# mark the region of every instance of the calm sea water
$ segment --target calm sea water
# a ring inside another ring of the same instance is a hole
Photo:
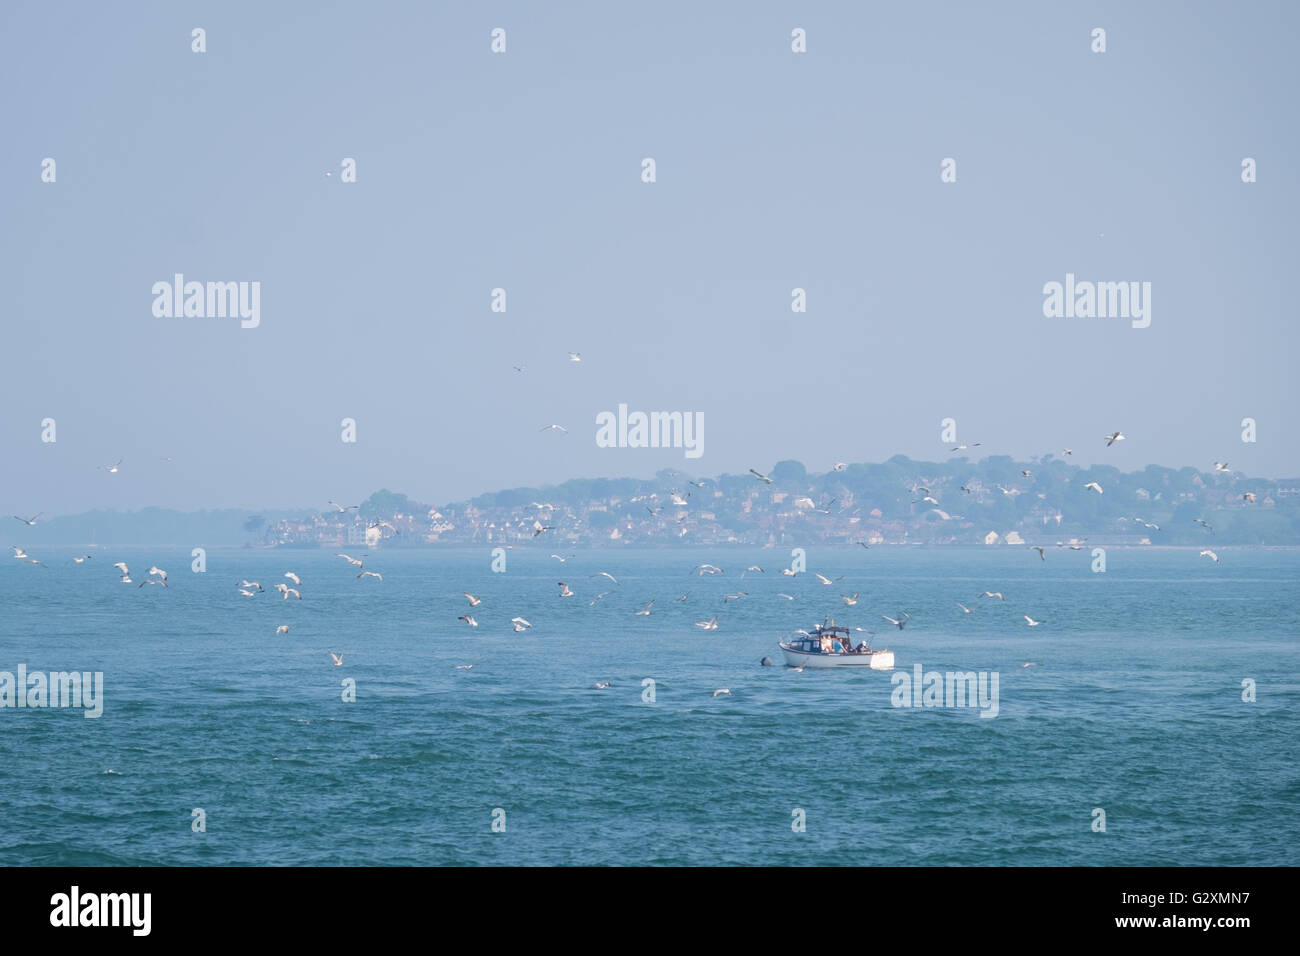
[[[1091,573],[1088,551],[967,550],[813,549],[799,578],[781,577],[789,551],[580,552],[562,564],[542,548],[509,550],[505,574],[491,572],[489,550],[369,553],[366,566],[385,574],[381,584],[327,552],[209,551],[206,573],[191,573],[189,550],[103,551],[77,566],[70,552],[38,552],[49,567],[0,563],[0,670],[104,672],[104,715],[88,720],[77,710],[0,709],[0,864],[1290,864],[1300,863],[1297,642],[1300,551],[1222,549],[1217,566],[1189,551],[1110,551],[1106,573]],[[889,672],[794,671],[783,666],[775,641],[826,616],[877,630],[874,645],[894,649],[898,667],[999,673],[999,715],[981,719],[976,708],[894,708]],[[110,564],[125,559],[138,582],[153,563],[169,570],[170,588],[123,586]],[[288,570],[301,575],[303,600],[282,600],[272,589]],[[262,583],[267,593],[245,599],[233,587],[242,576]],[[902,633],[880,619],[901,609],[912,616]],[[700,577],[691,568],[708,560],[727,573]],[[191,831],[192,809],[206,811],[206,833]],[[1242,702],[1242,679],[1256,681],[1257,702]],[[1106,810],[1106,833],[1092,832],[1093,808]],[[516,636],[507,622],[518,614],[535,626]],[[492,832],[493,809],[505,810],[505,833]],[[806,833],[792,831],[794,809],[806,812]],[[356,702],[342,701],[344,679],[355,679]],[[641,699],[645,677],[655,680],[655,702]],[[984,589],[1005,592],[1005,603],[976,598]],[[568,582],[577,595],[560,599],[556,581]],[[692,623],[718,615],[716,632]],[[844,579],[823,587],[811,572]],[[484,599],[472,611],[462,590]],[[654,598],[651,617],[633,614]]]

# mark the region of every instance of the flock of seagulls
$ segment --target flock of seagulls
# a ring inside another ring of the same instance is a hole
[[[150,586],[169,587],[167,571],[153,564],[143,579],[135,581],[127,564],[119,560],[111,566],[120,573],[120,584],[134,584],[140,589]],[[285,602],[291,597],[303,601],[302,579],[296,572],[286,571],[274,588]],[[930,488],[919,485],[912,486],[913,502],[934,505],[930,510],[944,520],[959,518],[940,508]],[[357,570],[356,580],[372,579],[383,583],[383,574],[366,568],[364,558],[338,552],[338,557]],[[604,578],[614,587],[596,594],[588,606],[593,607],[620,587],[620,580],[610,572],[602,570],[588,575],[589,580]],[[254,598],[266,592],[261,583],[243,578],[237,584],[238,593],[244,598]],[[898,611],[895,616],[880,614],[882,619],[901,632],[912,618],[907,611]],[[704,631],[717,631],[721,627],[717,614],[695,621],[693,626]],[[534,627],[528,619],[515,614],[509,621],[513,633],[525,633]],[[704,563],[692,568],[697,577],[726,574],[720,566]],[[47,566],[17,546],[12,546],[13,558],[37,566]],[[725,592],[721,602],[726,605],[749,597],[746,590]],[[670,502],[677,507],[689,506],[690,493],[682,494],[675,490],[670,494]],[[839,595],[846,607],[858,607],[861,591]],[[650,617],[658,599],[652,598],[633,614],[638,617]],[[39,512],[29,517],[12,515],[26,527],[34,527],[45,513]],[[566,582],[558,582],[558,598],[575,598],[575,592]],[[1123,433],[1116,431],[1103,436],[1107,448],[1127,438]],[[820,584],[829,588],[844,577],[831,578],[819,572],[812,572]],[[327,503],[339,514],[359,509],[360,505],[345,505],[331,500]],[[465,590],[464,595],[472,611],[484,604],[483,599]],[[538,431],[568,434],[568,429],[556,422],[541,427]],[[1002,591],[983,591],[978,598],[1006,602]],[[480,626],[475,616],[467,612],[456,618],[471,628]],[[749,565],[740,573],[740,581],[748,574],[766,574],[763,566]],[[757,481],[770,485],[774,479],[752,467],[749,471]],[[101,470],[116,475],[122,466],[122,458],[111,464],[97,466]],[[533,538],[554,528],[535,519],[533,527]],[[982,441],[953,446],[950,451],[957,452],[982,446]],[[1021,614],[1028,627],[1040,627],[1048,622]],[[1215,473],[1230,474],[1229,463],[1216,461],[1213,465]],[[1220,559],[1215,550],[1203,549],[1199,554],[1217,564]],[[1097,481],[1090,481],[1083,488],[1101,495],[1105,492]],[[1011,497],[1021,494],[1021,490],[997,485],[1002,494]],[[278,637],[290,633],[290,624],[279,624],[274,631]],[[1046,548],[1030,544],[1029,549],[1037,552],[1041,561],[1046,561]],[[974,614],[975,608],[955,601],[962,615]],[[330,650],[332,665],[343,666],[343,656]],[[1080,550],[1085,544],[1072,540],[1068,545],[1058,541],[1058,546]],[[551,558],[563,563],[577,556],[552,553]],[[827,515],[836,498],[814,509]],[[1134,517],[1134,522],[1159,531],[1159,525]],[[1210,533],[1214,527],[1199,516],[1194,521]],[[694,589],[690,589],[674,600],[686,603]],[[88,554],[72,558],[77,565],[92,559]],[[785,567],[782,576],[795,577],[801,572]],[[1256,494],[1248,492],[1242,495],[1242,501],[1255,502]],[[834,462],[833,471],[844,471],[848,466],[843,462]],[[720,687],[712,696],[731,695],[730,689]],[[777,597],[794,602],[795,595],[779,592]],[[571,352],[568,359],[574,363],[582,361],[579,353]],[[554,505],[534,503],[541,510],[554,510]],[[594,685],[599,689],[611,687],[610,681]],[[1023,469],[1020,476],[1032,477],[1032,470]],[[691,480],[690,485],[703,488],[704,482]],[[456,669],[470,670],[473,664],[463,664]],[[1072,449],[1064,448],[1061,454],[1071,456]],[[962,485],[961,491],[969,494],[973,489]],[[1038,662],[1026,662],[1025,667],[1034,666]],[[516,365],[515,371],[523,372],[524,368]],[[869,633],[866,628],[857,627],[858,631]],[[862,547],[869,548],[868,544],[858,541]]]

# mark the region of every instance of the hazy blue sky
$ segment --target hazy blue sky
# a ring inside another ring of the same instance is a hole
[[[1217,459],[1254,475],[1300,475],[1300,429],[1295,422],[1297,155],[1300,5],[1288,3],[583,3],[42,3],[0,6],[0,276],[6,391],[0,423],[0,508],[22,514],[108,507],[268,507],[357,501],[381,485],[437,503],[492,489],[598,475],[648,475],[665,466],[714,475],[799,457],[815,471],[843,461],[947,457],[938,422],[956,417],[959,440],[1018,457],[1074,447],[1076,462],[1210,466]],[[261,326],[243,330],[235,319],[155,318],[151,285],[178,272],[197,281],[261,281]],[[1085,280],[1152,282],[1151,327],[1135,330],[1126,319],[1047,319],[1042,286],[1070,272]],[[633,409],[703,412],[706,454],[595,446],[595,416],[623,402]],[[1258,444],[1241,443],[1239,422],[1258,420]],[[1257,159],[1259,182],[1241,183],[1242,157]],[[341,418],[358,420],[357,444],[340,441]],[[343,157],[357,159],[357,183],[338,181]],[[507,288],[508,312],[489,311],[492,288]],[[489,52],[492,28],[507,29],[507,53]],[[793,287],[807,289],[808,313],[790,311]],[[957,159],[957,183],[939,182],[944,157]],[[792,28],[807,30],[807,54],[791,53]],[[206,29],[207,53],[191,53],[191,28]],[[1092,28],[1107,29],[1107,53],[1090,51]],[[44,417],[57,419],[57,443],[39,441]],[[658,182],[641,183],[641,159],[655,158]],[[57,182],[40,182],[42,158],[57,160]],[[1100,436],[1117,428],[1130,438],[1107,451]],[[119,475],[96,469],[122,457]]]

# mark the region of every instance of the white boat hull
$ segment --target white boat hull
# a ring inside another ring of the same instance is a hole
[[[780,647],[788,666],[818,668],[849,667],[867,667],[880,670],[890,670],[894,668],[894,653],[890,650],[876,650],[865,653],[830,653],[810,652],[795,649],[781,642]]]

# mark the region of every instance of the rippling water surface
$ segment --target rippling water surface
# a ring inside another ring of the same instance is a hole
[[[205,574],[191,573],[189,550],[101,551],[79,566],[68,551],[37,554],[48,566],[0,563],[0,671],[103,671],[103,716],[88,720],[77,710],[0,708],[0,864],[1298,864],[1300,552],[1221,549],[1219,565],[1188,551],[1110,551],[1106,573],[1091,573],[1089,552],[1000,550],[811,549],[807,575],[782,577],[788,550],[580,552],[561,564],[543,548],[509,550],[506,573],[491,573],[489,550],[378,552],[364,558],[385,580],[363,579],[333,552],[210,550]],[[998,672],[999,714],[987,720],[974,708],[894,708],[889,672],[794,671],[783,666],[775,641],[826,616],[876,631],[873,644],[895,650],[898,669]],[[113,561],[126,560],[138,582],[152,563],[169,570],[169,588],[121,585]],[[282,600],[272,589],[288,570],[301,575],[303,600]],[[245,599],[233,585],[245,576],[268,590]],[[912,618],[901,633],[880,618],[902,609]],[[698,577],[691,568],[708,560],[726,574]],[[192,809],[205,810],[207,832],[191,832]],[[1106,810],[1106,833],[1091,831],[1094,807]],[[518,614],[535,626],[516,636],[507,622]],[[493,809],[505,810],[506,832],[492,832]],[[791,830],[794,809],[806,812],[806,833]],[[1257,701],[1242,702],[1245,678],[1255,681]],[[346,678],[356,681],[356,702],[342,701]],[[655,702],[642,701],[645,677],[654,679]],[[985,589],[1004,592],[1006,602],[976,598]],[[718,615],[716,632],[692,623]],[[811,572],[844,579],[823,587]],[[462,590],[484,599],[471,610]],[[654,598],[651,617],[633,614]],[[577,593],[560,599],[558,580]]]

